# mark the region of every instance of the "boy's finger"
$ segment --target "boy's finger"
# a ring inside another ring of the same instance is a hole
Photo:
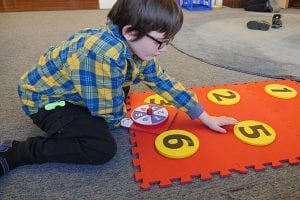
[[[220,133],[225,134],[227,132],[224,128],[218,127],[216,127],[215,130],[216,131]]]
[[[227,124],[236,124],[239,122],[237,120],[231,117],[226,117],[223,122],[225,122]]]

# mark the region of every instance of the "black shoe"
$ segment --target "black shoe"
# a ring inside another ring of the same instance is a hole
[[[270,27],[270,24],[268,22],[264,21],[249,21],[247,24],[248,29],[257,30],[259,30],[268,31]]]
[[[19,142],[15,141],[11,142],[5,142],[5,143],[0,145],[0,176],[7,174],[9,171],[17,167],[17,147]]]
[[[278,28],[282,27],[281,15],[279,14],[274,14],[272,20],[272,28]]]

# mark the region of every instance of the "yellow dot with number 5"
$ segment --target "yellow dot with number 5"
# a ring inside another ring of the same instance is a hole
[[[199,141],[197,137],[193,134],[184,130],[170,130],[165,132],[164,132],[157,136],[155,140],[155,146],[158,152],[162,155],[169,158],[173,158],[177,159],[190,157],[191,156],[195,153],[196,153],[199,147]]]
[[[274,97],[284,99],[291,99],[296,97],[297,95],[297,91],[294,89],[288,86],[280,84],[269,84],[265,86],[265,92]]]
[[[264,146],[273,143],[276,137],[276,134],[272,127],[264,123],[258,121],[250,120],[244,120],[246,121],[241,121],[236,125],[234,127],[234,134],[237,138],[246,143],[251,145],[258,146]]]
[[[239,102],[240,100],[240,95],[236,92],[232,90],[220,88],[221,89],[215,89],[208,92],[207,96],[210,101],[216,104],[221,105],[233,105]]]

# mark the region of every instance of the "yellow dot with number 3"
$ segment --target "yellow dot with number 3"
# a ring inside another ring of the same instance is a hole
[[[180,159],[189,157],[196,153],[199,147],[199,141],[197,137],[193,134],[184,130],[171,130],[164,132],[157,136],[155,140],[155,146],[158,152],[162,155],[168,158]]]
[[[221,105],[233,105],[239,102],[240,100],[240,95],[236,92],[232,90],[220,88],[221,89],[215,89],[208,92],[207,96],[209,100],[216,104]]]
[[[288,86],[280,84],[270,84],[265,86],[265,92],[274,97],[282,99],[291,99],[296,97],[297,95],[297,91],[294,89]]]
[[[237,124],[234,127],[234,134],[237,138],[246,143],[251,145],[258,146],[264,146],[273,143],[276,137],[276,134],[272,127],[264,123],[258,121],[250,120],[244,120],[246,121],[241,121]]]
[[[166,105],[172,107],[173,107],[169,102],[159,95],[157,94],[153,94],[155,95],[151,95],[144,99],[145,104],[146,103],[153,104],[162,105]]]

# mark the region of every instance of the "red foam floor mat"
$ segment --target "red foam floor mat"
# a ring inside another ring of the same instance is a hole
[[[194,177],[198,177],[202,180],[206,180],[211,179],[213,174],[218,174],[222,177],[230,176],[232,171],[236,171],[242,173],[247,173],[249,167],[253,168],[257,171],[265,169],[265,165],[270,165],[274,168],[281,167],[284,161],[290,164],[299,164],[300,154],[300,87],[298,83],[290,80],[269,80],[271,81],[244,83],[240,84],[207,86],[190,88],[197,94],[199,100],[207,112],[212,115],[219,116],[224,115],[233,117],[240,121],[253,120],[267,124],[276,132],[276,138],[271,144],[264,146],[254,146],[246,143],[238,139],[233,132],[233,126],[226,126],[227,134],[220,134],[210,130],[198,120],[192,120],[183,112],[171,107],[165,106],[169,112],[169,120],[160,126],[150,127],[133,126],[129,129],[131,134],[130,141],[132,143],[133,165],[138,168],[135,172],[135,180],[141,182],[140,188],[145,189],[149,189],[153,183],[163,187],[172,185],[172,180],[180,180],[181,183],[187,183],[192,181]],[[155,140],[157,136],[168,130],[185,130],[195,135],[198,139],[200,144],[196,153],[189,157],[180,159],[167,158],[159,153],[155,146]],[[233,105],[218,105],[210,101],[207,97],[207,92],[220,88],[232,90],[240,95],[240,101]],[[296,97],[291,99],[281,99],[271,96],[265,92],[264,87],[270,84],[281,84],[295,89],[298,93]],[[135,107],[145,104],[144,100],[152,94],[151,92],[133,93],[129,95],[128,117]]]

